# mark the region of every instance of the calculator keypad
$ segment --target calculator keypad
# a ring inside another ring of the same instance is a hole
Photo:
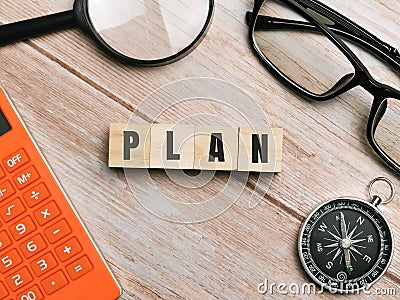
[[[19,293],[16,299],[44,299],[48,295],[52,295],[67,285],[72,280],[76,280],[94,268],[87,256],[78,257],[84,250],[77,237],[69,237],[72,230],[66,219],[62,217],[62,212],[56,200],[52,198],[51,194],[45,183],[40,181],[41,177],[38,171],[32,164],[29,157],[23,148],[2,160],[4,169],[0,168],[0,176],[4,173],[0,189],[0,218],[3,228],[9,229],[0,231],[0,272],[4,278],[4,284],[0,281],[0,300],[12,293]],[[35,277],[40,279],[39,284],[29,287]],[[63,263],[68,264],[62,268]]]

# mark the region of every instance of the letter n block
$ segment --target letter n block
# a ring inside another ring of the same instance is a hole
[[[112,123],[110,126],[109,155],[109,167],[145,168],[150,168],[150,133],[151,125],[143,124],[122,124]]]
[[[195,141],[195,154],[194,169],[207,170],[237,170],[238,148],[238,127],[207,126],[196,126]]]
[[[150,164],[151,168],[176,169],[193,169],[194,155],[194,142],[195,126],[189,125],[165,125],[153,124],[151,130],[151,147]]]
[[[239,134],[239,148],[238,169],[239,171],[262,172],[281,172],[282,164],[282,152],[283,132],[283,128],[275,128],[255,129],[248,127],[241,127]]]

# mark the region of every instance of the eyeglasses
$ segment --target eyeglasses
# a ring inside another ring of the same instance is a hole
[[[72,10],[0,26],[0,45],[5,45],[63,29],[78,26],[91,36],[100,46],[104,51],[118,59],[134,65],[147,66],[158,66],[173,62],[190,53],[201,41],[208,29],[213,14],[214,0],[170,0],[166,1],[152,0],[75,0]]]
[[[247,12],[246,17],[249,27],[249,39],[254,52],[266,67],[284,83],[302,96],[312,100],[321,101],[329,100],[346,92],[355,87],[360,86],[370,93],[374,97],[367,125],[367,138],[372,148],[390,167],[400,174],[400,91],[374,79],[366,67],[345,42],[362,47],[394,69],[398,76],[400,71],[400,54],[398,50],[384,42],[366,30],[339,13],[325,5],[315,0],[255,0],[253,12]]]

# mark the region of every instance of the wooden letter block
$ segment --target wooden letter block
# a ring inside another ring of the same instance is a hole
[[[194,142],[195,126],[187,125],[164,125],[154,124],[151,129],[151,147],[150,164],[151,168],[176,169],[193,169],[194,155]]]
[[[112,123],[110,127],[109,154],[109,167],[143,168],[150,168],[150,133],[151,125],[143,124],[122,124]]]
[[[238,170],[241,171],[268,172],[281,172],[282,164],[282,152],[283,132],[283,128],[275,128],[255,129],[247,127],[241,127],[239,133],[239,147]]]
[[[194,169],[211,170],[237,170],[238,148],[238,127],[205,126],[196,126],[195,141],[195,150]]]

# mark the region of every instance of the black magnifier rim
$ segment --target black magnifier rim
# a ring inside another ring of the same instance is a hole
[[[95,39],[104,50],[109,54],[119,59],[124,62],[135,65],[140,66],[160,66],[172,63],[184,57],[196,48],[205,36],[210,26],[214,11],[214,0],[209,0],[209,5],[207,18],[205,23],[202,29],[195,39],[187,46],[183,49],[176,53],[170,56],[164,58],[152,60],[143,60],[130,57],[123,54],[119,52],[114,49],[107,43],[103,39],[100,35],[96,30],[91,21],[88,10],[88,0],[77,1],[78,7],[74,8],[75,13],[77,18],[84,18],[83,22],[89,32],[93,35]]]

